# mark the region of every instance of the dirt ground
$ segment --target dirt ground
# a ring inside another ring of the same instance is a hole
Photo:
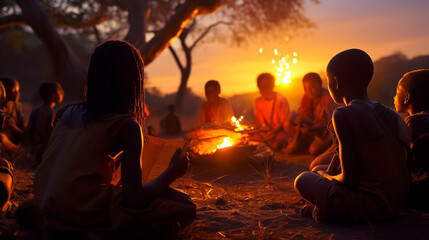
[[[173,186],[189,194],[198,206],[196,221],[179,236],[180,239],[290,239],[298,240],[305,239],[429,239],[429,212],[425,212],[408,209],[403,210],[398,218],[390,222],[380,223],[370,223],[355,225],[342,223],[326,225],[317,223],[311,218],[304,218],[299,215],[299,209],[305,202],[295,192],[293,188],[293,181],[298,174],[306,170],[312,159],[309,155],[297,155],[291,156],[276,152],[270,171],[271,176],[269,185],[261,173],[244,164],[234,168],[223,168],[197,164],[193,164],[187,174],[174,182]],[[14,201],[18,203],[33,196],[32,185],[34,174],[32,163],[16,162],[16,181],[15,190],[12,197]],[[16,239],[35,239],[30,237],[17,234]]]

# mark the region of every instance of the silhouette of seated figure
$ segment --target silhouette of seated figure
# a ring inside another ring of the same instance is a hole
[[[312,205],[303,206],[301,214],[305,216],[312,216],[316,221],[325,222],[345,221],[354,222],[366,222],[372,220],[389,220],[397,216],[405,204],[408,196],[409,175],[407,168],[407,154],[411,139],[411,132],[401,117],[389,108],[377,102],[373,102],[367,95],[367,87],[371,80],[373,72],[373,63],[371,59],[364,51],[357,49],[350,49],[336,55],[329,63],[327,67],[328,84],[331,96],[338,104],[343,103],[347,106],[337,108],[332,116],[333,130],[338,140],[339,146],[337,154],[333,159],[327,171],[309,172],[301,173],[295,180],[295,190]],[[331,168],[336,171],[341,165],[341,172],[331,172]]]
[[[179,117],[175,114],[175,107],[173,104],[169,104],[167,108],[168,108],[168,114],[162,118],[160,122],[161,134],[165,136],[176,136],[181,134],[182,133],[181,124]]]
[[[408,205],[412,207],[429,208],[429,97],[426,95],[429,90],[429,69],[422,69],[409,72],[402,77],[397,86],[397,90],[395,98],[395,107],[397,112],[401,112],[409,114],[405,121],[412,131],[411,157],[409,158],[410,186]]]

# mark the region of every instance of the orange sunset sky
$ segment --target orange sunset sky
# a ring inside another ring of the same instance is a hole
[[[276,65],[272,64],[272,59],[278,59],[282,56],[290,55],[290,68],[292,80],[298,78],[311,71],[323,73],[328,62],[336,53],[349,48],[359,48],[365,50],[375,60],[399,51],[411,58],[416,56],[429,54],[429,0],[320,0],[320,4],[315,4],[309,1],[305,2],[306,15],[317,27],[301,31],[296,34],[289,34],[289,41],[283,40],[268,42],[251,42],[245,46],[235,47],[218,43],[203,43],[196,48],[193,53],[193,67],[188,86],[196,93],[203,96],[203,87],[206,81],[210,79],[219,80],[222,86],[222,96],[228,96],[253,91],[257,91],[255,79],[258,74],[267,71],[277,75]],[[149,87],[157,87],[164,93],[171,93],[177,91],[180,79],[180,74],[170,52],[167,50],[145,69],[149,77]],[[297,53],[297,64],[292,63],[293,52]],[[278,49],[279,56],[274,56],[274,48]],[[262,46],[263,52],[258,52]]]

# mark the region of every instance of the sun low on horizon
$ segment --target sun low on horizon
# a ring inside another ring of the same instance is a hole
[[[402,1],[398,0],[380,0],[376,1],[366,0],[359,1],[345,0],[323,0],[318,4],[307,1],[305,7],[307,17],[316,24],[314,28],[300,30],[293,34],[285,34],[284,38],[273,41],[266,41],[250,42],[239,47],[234,47],[216,42],[203,44],[194,50],[192,72],[187,85],[196,94],[204,97],[204,85],[207,80],[216,79],[221,83],[223,96],[228,96],[257,91],[256,80],[257,75],[263,72],[269,72],[276,76],[276,87],[294,88],[298,92],[302,92],[302,86],[298,84],[290,84],[291,81],[299,81],[307,72],[316,72],[324,76],[326,66],[330,59],[339,52],[351,48],[359,48],[365,51],[375,60],[397,52],[401,52],[410,58],[429,54],[429,29],[425,26],[429,20],[429,16],[426,12],[429,7],[429,1],[419,0]],[[180,82],[180,73],[170,53],[166,50],[160,57],[146,68],[149,78],[149,86],[156,87],[164,94],[176,92]]]

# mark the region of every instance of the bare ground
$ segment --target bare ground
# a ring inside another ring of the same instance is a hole
[[[290,156],[277,152],[270,173],[271,177],[269,186],[263,175],[245,165],[241,168],[216,168],[211,166],[194,164],[186,175],[175,182],[173,186],[189,194],[198,206],[196,221],[179,236],[183,239],[305,239],[429,239],[429,212],[425,212],[408,209],[403,210],[395,220],[383,223],[347,224],[340,223],[328,225],[316,223],[312,218],[304,218],[299,215],[299,209],[305,202],[295,192],[293,188],[293,181],[298,174],[307,169],[312,158],[307,155]],[[12,199],[18,203],[33,196],[32,189],[34,170],[30,167],[32,163],[18,162],[16,168],[16,182],[15,189]],[[15,239],[35,239],[27,236],[25,238],[18,234]]]

